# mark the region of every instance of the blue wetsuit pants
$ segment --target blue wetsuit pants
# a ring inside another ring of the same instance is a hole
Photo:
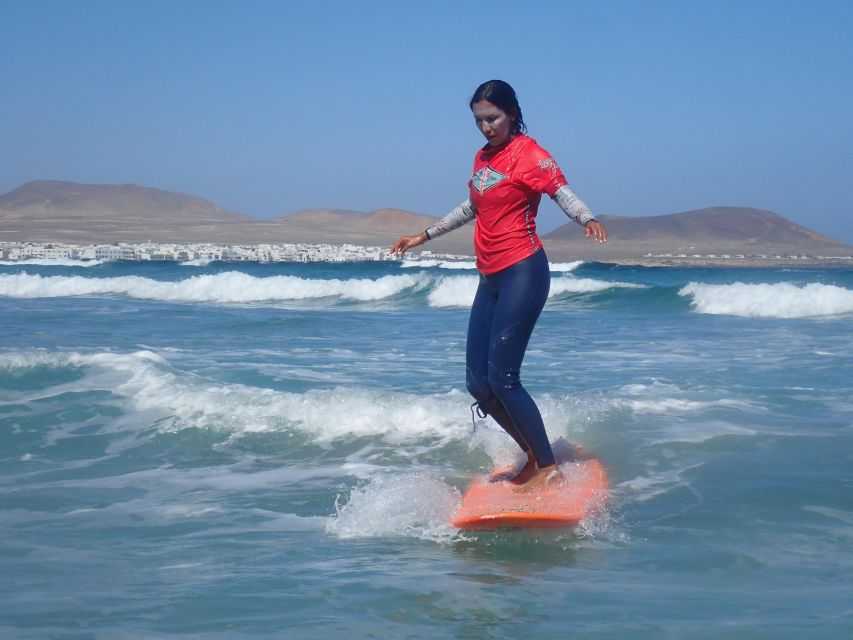
[[[489,275],[481,274],[469,321],[466,352],[466,385],[482,412],[492,416],[525,452],[532,451],[539,467],[549,466],[555,463],[542,418],[537,406],[520,382],[520,367],[534,327],[547,299],[550,286],[550,270],[545,252],[541,250],[497,273]]]

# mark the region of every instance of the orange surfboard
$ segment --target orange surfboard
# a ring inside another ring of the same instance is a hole
[[[474,479],[464,496],[461,507],[450,523],[457,528],[469,530],[493,529],[507,527],[539,528],[554,527],[572,527],[602,508],[607,496],[608,479],[606,470],[597,458],[592,457],[581,449],[572,447],[571,456],[566,460],[564,447],[557,458],[566,481],[557,483],[543,491],[524,493],[513,491],[519,487],[509,481],[489,482],[487,477]]]

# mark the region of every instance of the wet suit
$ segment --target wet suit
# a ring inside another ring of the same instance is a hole
[[[520,382],[520,367],[533,329],[547,298],[550,286],[550,272],[546,254],[542,250],[494,274],[481,276],[469,319],[466,350],[466,386],[482,411],[492,416],[525,452],[531,449],[540,468],[555,463],[540,411]]]
[[[535,220],[542,193],[547,193],[570,218],[583,225],[594,218],[584,204],[570,189],[564,176],[550,155],[531,138],[517,133],[503,146],[495,149],[486,144],[475,156],[472,178],[469,182],[469,198],[425,232],[429,238],[434,238],[475,219],[474,241],[480,280],[470,315],[466,351],[466,386],[482,412],[491,415],[525,452],[532,452],[539,468],[553,465],[555,461],[540,412],[520,382],[520,369],[530,336],[547,299],[550,285],[550,270],[541,242],[536,233]]]

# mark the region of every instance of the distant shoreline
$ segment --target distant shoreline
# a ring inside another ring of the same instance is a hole
[[[642,258],[610,258],[593,261],[597,262],[614,264],[622,266],[679,267],[687,266],[706,267],[716,266],[753,268],[760,267],[853,267],[853,257],[817,257],[807,256],[800,258],[783,257],[779,258],[755,258],[751,257],[739,258],[660,258],[656,257]]]
[[[284,263],[393,261],[401,260],[386,248],[373,246],[299,243],[289,244],[143,243],[79,244],[52,242],[17,242],[1,241],[0,246],[0,260],[16,263],[38,260],[59,262],[63,260],[96,261],[158,261],[177,262],[198,261]],[[626,266],[660,267],[793,268],[826,268],[853,267],[853,256],[761,256],[727,255],[711,256],[649,255],[640,257],[590,256],[566,257],[560,254],[560,258],[549,256],[552,262],[577,261]],[[424,249],[406,254],[403,258],[414,261],[423,260],[474,261],[474,256],[445,253]]]

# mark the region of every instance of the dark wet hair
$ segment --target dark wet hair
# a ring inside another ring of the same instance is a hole
[[[507,82],[500,80],[490,80],[480,85],[475,91],[468,105],[472,110],[475,103],[485,100],[495,105],[514,119],[513,133],[525,133],[527,128],[524,122],[520,106],[514,89]]]

